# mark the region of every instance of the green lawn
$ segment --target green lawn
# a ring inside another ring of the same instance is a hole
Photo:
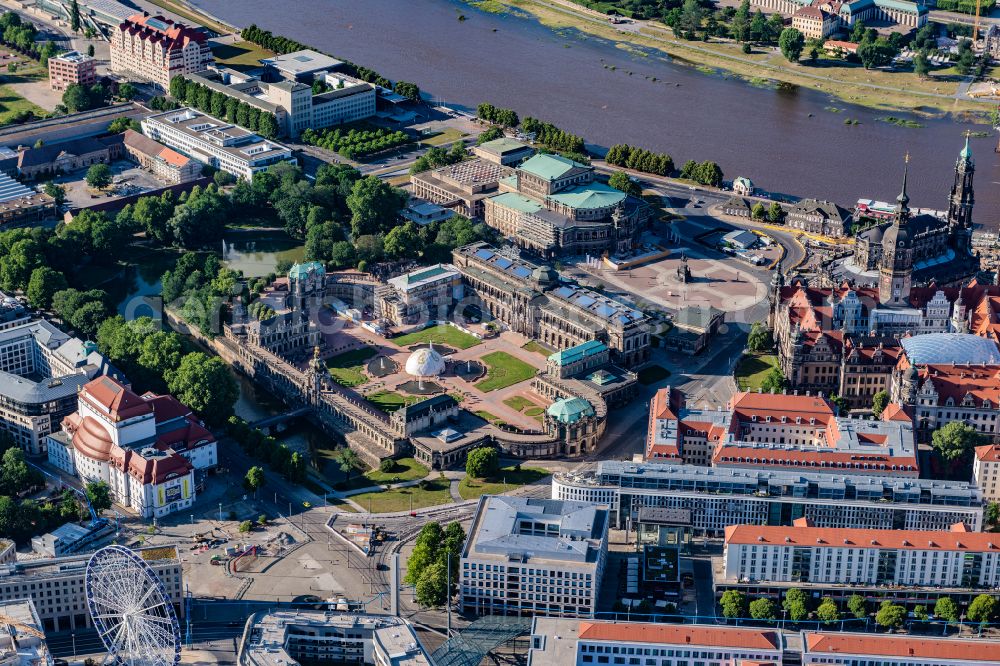
[[[31,102],[21,96],[8,86],[4,85],[0,85],[0,125],[6,124],[16,115],[25,111],[30,111],[39,117],[44,117],[48,112]]]
[[[513,396],[502,401],[513,409],[537,420],[541,423],[542,419],[543,409],[536,403],[528,399],[521,396]]]
[[[350,498],[366,510],[375,513],[383,513],[403,511],[450,503],[452,499],[450,493],[450,481],[446,479],[439,479],[427,482],[425,489],[418,486],[355,495]]]
[[[637,377],[639,382],[645,385],[653,384],[663,380],[670,376],[669,370],[658,365],[653,365],[640,369],[637,373]]]
[[[530,365],[505,352],[498,351],[482,356],[481,360],[487,365],[487,374],[486,378],[476,383],[476,387],[485,392],[501,389],[521,382],[531,378],[537,373],[536,369]]]
[[[535,482],[549,475],[548,471],[537,468],[522,468],[518,470],[513,466],[503,467],[493,478],[481,480],[477,479],[463,478],[459,485],[459,492],[463,499],[473,499],[485,494],[500,494],[526,484]]]
[[[478,410],[473,413],[477,416],[485,420],[494,425],[508,425],[504,420],[489,412],[484,410]]]
[[[246,41],[240,41],[232,44],[220,44],[213,47],[212,51],[217,63],[224,66],[239,70],[251,69],[261,67],[259,60],[275,56],[273,52]]]
[[[428,146],[436,146],[451,143],[467,136],[466,134],[454,128],[447,128],[441,132],[420,140],[420,144]]]
[[[429,470],[422,464],[411,457],[394,460],[395,466],[391,472],[382,472],[378,469],[371,470],[364,475],[373,482],[380,484],[394,483],[421,479],[427,476]]]
[[[755,391],[760,388],[765,377],[772,367],[778,367],[778,358],[773,355],[764,354],[753,356],[745,356],[736,367],[735,376],[738,388],[742,391]]]
[[[532,340],[521,347],[527,351],[537,353],[547,358],[552,352],[537,341]]]
[[[422,396],[403,395],[392,391],[378,391],[366,396],[366,400],[385,412],[390,413],[409,405],[414,404],[422,400]]]
[[[452,326],[446,325],[438,325],[404,335],[393,339],[394,343],[401,347],[407,347],[411,345],[433,343],[443,344],[458,349],[466,349],[481,343],[479,339]]]
[[[367,382],[368,378],[363,371],[365,361],[376,355],[377,351],[370,347],[362,347],[362,348],[339,354],[327,360],[327,366],[333,379],[338,383],[347,387],[353,387],[361,385]]]

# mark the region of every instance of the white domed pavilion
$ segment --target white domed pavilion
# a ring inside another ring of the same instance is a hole
[[[413,352],[406,361],[405,368],[406,373],[412,376],[419,377],[434,377],[443,374],[446,368],[445,362],[442,356],[431,347],[418,349]]]

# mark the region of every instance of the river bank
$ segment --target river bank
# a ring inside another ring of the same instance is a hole
[[[671,29],[653,21],[643,21],[627,24],[611,24],[600,14],[574,4],[571,0],[491,0],[487,3],[477,0],[462,0],[474,8],[496,14],[517,10],[528,13],[552,30],[574,29],[612,41],[623,50],[636,47],[656,49],[681,64],[691,65],[706,74],[727,74],[736,76],[753,85],[796,85],[827,93],[845,102],[878,110],[916,112],[926,115],[970,112],[983,115],[982,123],[992,103],[969,99],[959,92],[965,87],[962,78],[947,73],[922,79],[909,71],[866,70],[861,66],[822,58],[814,64],[790,63],[775,48],[755,46],[753,54],[743,54],[737,43],[715,39],[705,42],[674,38]]]

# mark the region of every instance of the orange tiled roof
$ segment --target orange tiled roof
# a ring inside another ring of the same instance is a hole
[[[986,462],[1000,462],[1000,446],[993,444],[976,447],[975,451],[975,455],[978,460]]]
[[[735,395],[730,405],[735,417],[742,421],[750,421],[752,416],[757,416],[757,421],[765,421],[769,415],[773,421],[780,422],[783,416],[794,423],[797,417],[801,417],[805,423],[814,418],[816,422],[814,425],[826,425],[835,419],[833,409],[826,399],[815,396],[742,392]]]
[[[926,638],[910,636],[896,636],[868,634],[807,632],[805,637],[808,651],[812,653],[843,654],[870,657],[880,656],[893,657],[906,657],[924,659],[942,659],[970,663],[981,661],[997,661],[1000,650],[1000,643],[995,641],[973,640],[964,640],[953,638]]]
[[[885,530],[868,529],[739,525],[732,525],[725,529],[725,544],[830,547],[868,548],[947,551],[1000,551],[1000,535],[980,532],[967,532],[954,529],[949,531]]]
[[[108,413],[114,421],[124,420],[153,412],[153,407],[136,394],[110,376],[102,376],[87,383],[81,391],[81,398],[85,399],[100,412]]]
[[[917,474],[919,470],[915,456],[892,456],[876,453],[866,453],[828,449],[822,451],[793,449],[776,449],[748,446],[720,446],[713,455],[713,464],[720,465],[742,464],[812,468],[832,468],[846,471],[911,471]],[[873,444],[881,444],[876,435],[866,434]]]
[[[579,640],[588,640],[670,644],[677,645],[701,645],[711,647],[722,647],[765,650],[779,650],[779,639],[774,631],[724,627],[689,625],[668,625],[637,623],[581,622],[579,628]]]

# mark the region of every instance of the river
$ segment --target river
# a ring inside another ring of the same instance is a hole
[[[456,0],[296,0],[293,4],[263,0],[194,0],[195,4],[240,27],[252,21],[265,28],[374,69],[390,78],[414,81],[435,98],[455,107],[470,109],[483,100],[514,108],[521,114],[545,119],[602,147],[623,141],[670,153],[678,165],[689,159],[718,161],[728,178],[744,175],[766,190],[826,198],[851,206],[859,198],[893,200],[899,191],[904,153],[910,152],[910,195],[913,206],[946,210],[953,169],[967,127],[979,132],[986,128],[947,120],[922,120],[923,128],[899,127],[875,120],[887,114],[849,105],[807,88],[785,91],[756,87],[738,79],[704,74],[692,67],[671,63],[657,51],[645,56],[626,52],[609,42],[568,30],[552,31],[531,18],[486,13]],[[976,221],[985,226],[1000,227],[1000,157],[992,151],[994,138],[972,139],[978,166]],[[844,125],[845,118],[859,119],[859,126]]]

